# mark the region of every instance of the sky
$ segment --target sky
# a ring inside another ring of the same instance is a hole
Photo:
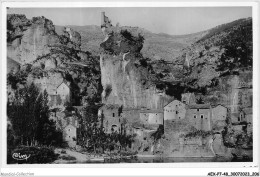
[[[188,34],[198,32],[212,28],[221,24],[230,22],[242,18],[252,17],[252,7],[109,7],[105,8],[97,7],[88,7],[86,8],[12,8],[8,9],[7,13],[25,14],[28,19],[38,16],[44,16],[53,21],[54,25],[59,25],[63,26],[70,25],[84,26],[87,25],[100,25],[101,13],[103,10],[111,20],[113,25],[116,25],[117,21],[121,26],[137,26],[148,30],[155,33],[165,33],[173,35],[177,35]]]

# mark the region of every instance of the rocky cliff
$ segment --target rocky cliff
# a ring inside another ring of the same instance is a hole
[[[81,44],[81,37],[79,33],[68,27],[63,28],[62,34],[58,35],[55,30],[55,26],[53,25],[52,21],[43,17],[34,17],[30,20],[23,15],[15,14],[8,14],[7,21],[7,59],[9,64],[8,66],[10,72],[8,76],[8,83],[14,87],[33,82],[42,90],[46,89],[49,95],[54,94],[57,86],[63,82],[70,83],[71,92],[73,96],[75,105],[81,105],[85,98],[89,101],[99,102],[101,93],[100,76],[99,62],[97,57],[91,55],[91,53],[80,50]]]
[[[156,89],[156,85],[154,81],[157,80],[155,76],[151,74],[151,69],[146,62],[140,52],[142,48],[143,44],[143,37],[139,35],[135,36],[131,33],[126,30],[121,30],[117,31],[115,29],[107,39],[99,45],[103,49],[100,58],[100,65],[101,71],[103,91],[102,96],[102,100],[104,104],[117,104],[122,105],[126,108],[139,108],[144,107],[152,109],[159,109],[168,103],[171,97],[160,91]]]

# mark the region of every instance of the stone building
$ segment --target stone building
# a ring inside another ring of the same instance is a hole
[[[244,108],[240,110],[239,113],[233,113],[231,116],[232,123],[235,124],[243,122],[252,123],[252,108]]]
[[[196,104],[196,98],[194,93],[183,93],[181,96],[181,102],[183,102],[183,103],[188,105],[191,104]]]
[[[141,109],[139,108],[123,108],[122,111],[122,117],[127,119],[129,123],[131,122],[135,122],[140,120],[140,113]]]
[[[208,104],[195,104],[193,105],[189,105],[187,111],[186,116],[190,123],[198,130],[209,131],[212,129],[211,122],[212,117],[211,116],[211,106]]]
[[[186,105],[185,104],[178,100],[174,100],[164,107],[164,120],[169,120],[184,119],[185,117],[186,111],[186,107],[185,109]]]
[[[212,120],[213,124],[217,122],[218,121],[225,121],[227,117],[227,108],[221,105],[217,105],[217,106],[212,108]]]
[[[241,118],[239,113],[232,113],[231,116],[231,120],[232,124],[240,123],[242,119],[242,116]]]
[[[65,82],[63,82],[57,87],[56,91],[56,95],[59,95],[60,96],[63,103],[71,101],[70,100],[70,93],[71,95],[70,90],[70,88],[69,83]]]
[[[63,139],[67,142],[70,147],[74,147],[76,146],[77,134],[77,129],[79,126],[78,121],[76,116],[70,116],[63,119],[66,120],[62,122],[66,124],[62,126],[64,127],[62,131],[63,133]]]
[[[56,121],[56,129],[61,131],[63,135],[63,139],[69,146],[70,147],[74,147],[76,146],[77,138],[77,130],[79,127],[79,121],[77,115],[75,111],[71,111],[63,110],[65,111],[60,111],[59,108],[55,108],[51,110],[49,117],[49,119],[54,121],[55,123]]]
[[[62,83],[55,88],[53,89],[52,90],[49,94],[49,103],[50,107],[55,107],[63,105],[66,103],[71,101],[71,97],[70,84],[64,81]]]
[[[164,115],[163,110],[151,109],[144,109],[146,110],[141,110],[140,113],[140,119],[143,124],[155,124],[157,125],[162,124],[163,126],[163,117]]]
[[[64,140],[68,143],[69,147],[75,147],[76,145],[76,139],[77,133],[76,135],[77,129],[75,126],[71,125],[67,125],[64,129],[63,132],[63,136]]]
[[[114,105],[103,105],[103,106],[99,108],[98,115],[99,116],[103,116],[103,125],[105,133],[109,133],[116,132],[120,133],[121,132],[122,124],[122,115],[121,117],[122,111],[122,106],[116,104]]]
[[[241,121],[244,121],[248,123],[252,123],[252,108],[245,108],[240,111],[240,115]]]

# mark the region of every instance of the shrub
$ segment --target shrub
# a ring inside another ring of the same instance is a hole
[[[195,130],[197,131],[193,131],[188,133],[183,137],[188,138],[200,137],[204,138],[210,135],[212,135],[212,131],[207,131],[199,130]]]

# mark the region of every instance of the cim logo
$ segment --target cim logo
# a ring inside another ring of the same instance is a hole
[[[31,155],[17,153],[13,153],[13,156],[12,154],[13,159],[18,160],[27,160],[30,156]]]

